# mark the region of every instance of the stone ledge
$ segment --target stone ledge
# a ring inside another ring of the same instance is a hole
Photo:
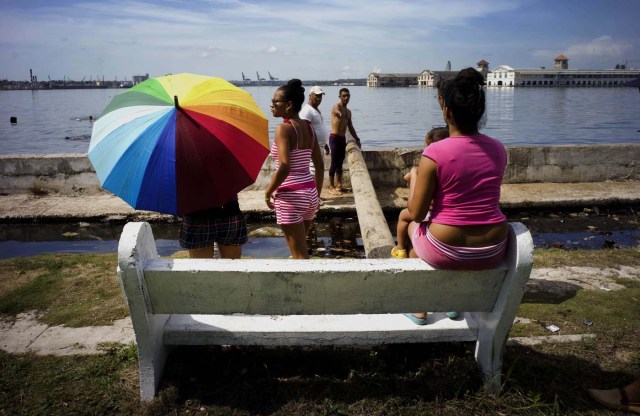
[[[174,216],[146,211],[136,211],[119,198],[104,191],[96,195],[74,196],[66,196],[53,193],[41,196],[26,194],[16,194],[0,196],[0,222],[8,223],[31,222],[71,222],[80,220],[115,221],[173,221]],[[503,209],[544,209],[566,207],[581,207],[640,204],[640,181],[628,181],[626,182],[612,182],[559,184],[555,183],[507,184],[503,185],[501,203]],[[321,195],[324,202],[318,217],[330,217],[344,215],[355,215],[355,205],[353,193],[336,196],[330,194],[324,189]],[[240,208],[249,216],[264,217],[274,216],[273,211],[269,210],[264,202],[262,190],[246,190],[239,193]],[[384,212],[394,212],[406,207],[409,190],[406,186],[397,188],[377,188],[376,193]]]

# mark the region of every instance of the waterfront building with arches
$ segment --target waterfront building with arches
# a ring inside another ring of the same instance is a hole
[[[563,54],[555,58],[554,68],[524,69],[516,69],[506,65],[500,65],[485,76],[487,86],[492,87],[619,87],[639,77],[640,71],[627,69],[625,65],[618,65],[613,69],[586,70],[574,69],[569,69],[568,60]]]
[[[484,75],[488,87],[620,87],[640,77],[640,70],[627,68],[626,64],[620,64],[612,69],[582,70],[578,69],[569,69],[568,58],[563,55],[558,55],[554,60],[554,68],[516,69],[506,65],[501,65],[489,71],[489,62],[481,59],[476,65],[476,69]],[[439,80],[453,77],[459,71],[441,71],[425,69],[418,74],[370,73],[367,79],[367,87],[406,87],[410,86],[427,87],[435,87]]]

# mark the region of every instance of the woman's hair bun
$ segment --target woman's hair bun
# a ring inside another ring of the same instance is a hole
[[[283,92],[286,99],[293,102],[295,111],[299,112],[305,99],[304,91],[305,90],[300,79],[291,79],[284,85],[278,88]]]
[[[288,86],[294,88],[302,88],[302,83],[300,79],[292,79],[287,82],[287,84]]]
[[[462,70],[457,74],[456,79],[460,84],[473,85],[480,87],[485,85],[484,77],[480,72],[474,69],[469,67]]]
[[[452,79],[445,82],[442,88],[441,94],[447,107],[452,110],[453,117],[457,126],[469,131],[477,130],[478,124],[485,111],[485,97],[483,86],[485,83],[483,75],[475,69],[470,67],[462,70]]]

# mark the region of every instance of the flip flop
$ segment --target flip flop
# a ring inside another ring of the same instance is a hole
[[[403,259],[408,258],[407,251],[406,249],[398,249],[397,246],[394,246],[391,251],[391,256],[395,258],[398,258]]]
[[[640,414],[640,402],[630,402],[624,389],[620,388],[605,390],[589,389],[588,392],[591,397],[597,402],[611,409],[627,411],[631,413]]]
[[[404,313],[403,315],[408,318],[414,323],[417,325],[422,326],[427,324],[427,318],[418,318],[413,315],[414,314],[408,313]]]
[[[339,196],[342,195],[342,192],[335,188],[328,188],[328,192],[333,195]]]

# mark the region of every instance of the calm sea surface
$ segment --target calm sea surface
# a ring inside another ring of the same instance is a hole
[[[640,143],[640,95],[635,88],[541,88],[534,89],[489,88],[487,92],[487,120],[483,132],[500,140],[508,146],[620,143]],[[76,90],[0,91],[0,154],[49,153],[87,153],[92,127],[91,116],[95,119],[115,95],[126,90],[112,89]],[[350,87],[354,127],[363,142],[363,148],[416,147],[422,146],[425,134],[432,126],[443,125],[441,113],[436,100],[434,88],[382,88]],[[246,87],[268,116],[271,138],[275,124],[281,120],[272,119],[269,106],[275,87]],[[325,123],[330,124],[329,110],[337,101],[339,87],[323,87],[326,94],[320,109],[325,116]],[[12,116],[17,117],[17,125],[9,123]]]

